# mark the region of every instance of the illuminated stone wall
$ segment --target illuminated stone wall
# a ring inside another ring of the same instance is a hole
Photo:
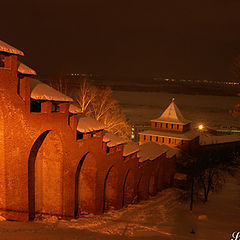
[[[9,54],[7,68],[0,68],[0,172],[0,214],[8,219],[19,220],[31,220],[38,216],[46,214],[64,217],[76,217],[80,214],[87,213],[100,213],[111,208],[118,209],[128,204],[139,200],[148,198],[149,194],[154,195],[157,191],[162,190],[164,181],[168,181],[166,175],[164,162],[170,160],[164,155],[154,160],[139,163],[136,153],[124,159],[122,146],[112,147],[108,154],[101,132],[92,138],[87,135],[76,141],[76,118],[72,117],[69,121],[68,104],[63,105],[60,112],[50,112],[50,102],[45,102],[42,107],[42,112],[30,112],[30,79],[26,76],[18,82],[17,75],[17,56]],[[174,175],[172,171],[170,178]]]

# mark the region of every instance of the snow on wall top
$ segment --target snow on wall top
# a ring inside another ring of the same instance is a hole
[[[220,135],[218,136],[206,134],[202,133],[200,136],[199,143],[200,141],[200,145],[204,145],[217,144],[225,143],[236,142],[240,142],[240,136],[238,135]]]
[[[150,120],[153,121],[165,122],[172,123],[186,124],[192,122],[190,121],[185,119],[179,109],[174,102],[174,98],[167,108],[162,114],[160,117],[154,120]]]
[[[125,144],[123,148],[123,156],[125,157],[134,153],[138,152],[139,150],[139,145],[133,142],[129,142]]]
[[[147,160],[153,160],[165,153],[166,153],[167,158],[170,158],[177,154],[179,151],[178,149],[172,148],[168,146],[164,145],[160,145],[156,143],[152,142],[148,142],[139,146],[140,151],[138,152],[139,162],[143,162]]]
[[[139,133],[139,135],[149,135],[153,136],[174,138],[184,140],[191,140],[199,136],[199,132],[197,130],[193,129],[192,130],[185,132],[176,132],[158,131],[150,130]]]
[[[5,52],[18,55],[24,56],[24,53],[21,51],[6,43],[0,40],[0,52]]]
[[[107,132],[105,132],[103,137],[103,141],[106,142],[107,142],[107,146],[110,147],[112,147],[126,143],[126,140],[123,139],[117,135]]]
[[[81,109],[75,105],[74,104],[70,104],[69,108],[69,112],[73,114],[77,114],[82,113]]]
[[[181,154],[181,150],[180,149],[171,147],[164,144],[160,145],[162,148],[166,153],[167,158],[171,158],[176,155],[177,156],[179,156]]]
[[[85,114],[80,114],[78,117],[77,129],[79,132],[86,133],[95,131],[102,130],[105,128],[105,125],[104,125],[98,121],[88,116],[83,115]]]
[[[23,74],[30,75],[37,75],[35,70],[32,69],[26,65],[18,61],[18,72]]]
[[[43,83],[40,81],[36,79],[31,78],[31,98],[34,99],[41,100],[58,101],[69,102],[73,102],[73,100],[72,98],[65,95],[53,88],[48,85]]]
[[[139,162],[143,162],[147,160],[153,160],[160,156],[167,151],[159,145],[153,142],[148,142],[139,146],[139,150],[138,154],[137,154],[139,158]]]

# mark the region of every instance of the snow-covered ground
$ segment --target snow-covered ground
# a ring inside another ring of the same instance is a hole
[[[42,222],[14,222],[0,221],[0,240],[17,240],[21,239],[28,240],[43,240],[88,239],[140,239],[146,239],[153,240],[157,239],[172,240],[186,240],[191,239],[206,240],[210,240],[214,239],[221,240],[231,239],[231,234],[235,231],[240,231],[240,223],[239,219],[240,213],[240,174],[236,178],[228,177],[222,192],[218,194],[211,194],[208,204],[202,204],[194,206],[193,213],[189,213],[188,206],[190,205],[178,201],[180,193],[177,189],[167,189],[161,192],[156,196],[148,200],[135,205],[131,205],[121,210],[108,212],[103,215],[87,215],[78,219],[68,220],[58,220],[53,217]],[[196,233],[191,235],[192,228]]]
[[[240,118],[234,118],[229,114],[229,110],[233,109],[234,105],[240,103],[240,97],[224,96],[196,95],[177,94],[173,94],[161,92],[142,92],[120,91],[114,91],[113,93],[114,97],[118,100],[123,110],[126,115],[133,123],[138,124],[149,124],[151,119],[155,119],[160,116],[170,103],[174,96],[176,105],[177,105],[185,118],[193,121],[194,125],[195,124],[203,123],[211,127],[219,127],[223,126],[228,127],[240,127]]]

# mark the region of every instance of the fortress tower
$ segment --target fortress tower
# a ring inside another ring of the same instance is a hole
[[[153,142],[157,143],[161,145],[165,144],[171,147],[178,147],[186,151],[191,151],[194,147],[199,145],[199,135],[197,131],[191,128],[191,121],[185,119],[179,109],[175,103],[174,98],[170,104],[160,117],[151,121],[151,130],[139,133],[140,137],[139,143],[140,145],[147,142]]]

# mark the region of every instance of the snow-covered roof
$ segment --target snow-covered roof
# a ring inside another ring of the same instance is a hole
[[[160,122],[175,123],[182,124],[186,124],[192,122],[190,121],[185,119],[177,106],[174,101],[174,98],[167,108],[162,114],[159,118],[150,121]]]
[[[24,53],[21,51],[6,43],[0,40],[0,52],[7,52],[7,53],[19,55],[24,56]]]
[[[22,74],[31,75],[37,75],[35,70],[32,69],[26,65],[18,61],[18,72]]]
[[[126,140],[123,139],[117,135],[107,132],[105,132],[103,137],[103,141],[106,142],[107,142],[107,146],[110,147],[112,147],[126,143]]]
[[[199,138],[200,145],[205,145],[216,144],[227,143],[236,142],[240,142],[240,135],[219,135],[219,136],[207,134],[206,133],[202,133],[200,136],[200,140]]]
[[[32,99],[41,100],[58,101],[69,102],[73,102],[73,100],[71,97],[67,96],[53,88],[46,84],[36,79],[32,78],[31,79],[31,97]]]
[[[105,125],[104,125],[98,121],[90,117],[83,114],[79,114],[78,117],[77,129],[79,132],[86,133],[95,131],[102,130],[105,128]]]
[[[166,152],[166,150],[158,144],[153,142],[148,142],[139,146],[139,150],[138,154],[137,154],[139,158],[139,162],[143,162],[147,160],[153,160],[160,156],[164,153]]]
[[[123,156],[125,157],[134,153],[138,152],[139,150],[139,145],[133,142],[129,142],[125,144],[123,148]]]
[[[192,129],[192,130],[185,132],[176,132],[158,131],[150,130],[139,133],[139,135],[147,135],[161,137],[166,137],[178,139],[185,140],[191,140],[199,136],[199,131]]]
[[[75,105],[74,104],[70,104],[69,108],[69,112],[73,114],[77,114],[82,113],[81,109]]]
[[[179,148],[175,148],[168,146],[164,144],[163,144],[159,146],[163,148],[162,149],[166,152],[166,156],[167,158],[171,158],[176,155],[176,156],[180,156],[181,154],[181,150]]]

